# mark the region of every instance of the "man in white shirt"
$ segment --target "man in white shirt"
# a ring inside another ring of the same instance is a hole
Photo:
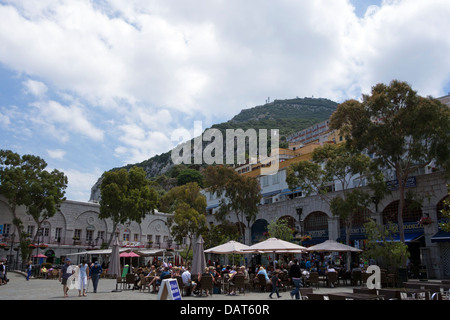
[[[191,267],[188,267],[182,274],[182,282],[187,289],[188,287],[194,296],[194,293],[193,293],[197,284],[193,281],[191,279],[191,275],[190,270],[191,272]]]

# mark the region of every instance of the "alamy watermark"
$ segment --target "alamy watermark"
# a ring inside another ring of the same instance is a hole
[[[261,163],[261,175],[268,175],[276,173],[279,167],[279,129],[258,129],[258,133],[255,129],[225,129],[225,141],[222,133],[219,129],[211,128],[202,132],[202,121],[194,121],[194,139],[187,129],[179,129],[174,131],[171,137],[171,141],[186,141],[181,143],[171,151],[171,157],[174,164],[226,164],[231,165],[254,164]],[[268,155],[268,151],[269,132],[270,130],[270,155]],[[203,142],[210,142],[204,148],[203,147]],[[225,143],[225,158],[224,155],[224,141]]]
[[[366,284],[368,289],[381,289],[381,272],[379,266],[375,265],[371,265],[367,268],[366,272],[370,274],[371,274],[367,279]]]

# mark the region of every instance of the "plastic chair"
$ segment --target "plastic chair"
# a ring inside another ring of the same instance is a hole
[[[319,294],[309,293],[311,294],[307,294],[307,299],[310,300],[325,300],[323,294]]]
[[[300,288],[299,290],[300,294],[300,298],[303,300],[306,300],[308,295],[309,294],[313,294],[313,289],[311,288]]]
[[[262,274],[258,274],[257,276],[258,282],[261,287],[261,291],[265,292],[267,287],[267,284],[265,276]]]
[[[338,280],[337,275],[337,273],[335,272],[329,272],[327,275],[327,280],[328,286],[336,285]]]
[[[314,284],[316,284],[316,288],[320,287],[319,286],[319,274],[316,272],[311,272],[309,276],[309,282],[311,286]]]
[[[230,292],[232,287],[239,289],[243,289],[245,295],[245,278],[243,274],[237,274],[232,278],[231,282],[228,283],[229,291]]]
[[[202,296],[203,289],[204,290],[207,295],[207,291],[208,289],[210,294],[212,297],[213,289],[213,280],[211,276],[209,275],[205,275],[201,277],[200,284],[200,296]]]

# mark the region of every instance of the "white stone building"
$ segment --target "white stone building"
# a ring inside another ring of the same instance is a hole
[[[141,248],[166,248],[170,245],[175,246],[170,241],[169,229],[166,224],[169,214],[157,212],[153,214],[147,214],[141,223],[132,222],[128,224],[118,226],[116,230],[112,230],[113,224],[111,219],[99,219],[100,204],[95,203],[66,200],[61,205],[60,209],[54,216],[43,223],[40,230],[39,243],[48,245],[46,249],[36,249],[36,251],[50,257],[46,260],[57,264],[69,254],[96,248],[100,248],[103,242],[108,242],[112,232],[115,232],[122,246]],[[18,247],[18,236],[12,221],[13,217],[11,208],[4,197],[0,195],[0,243],[6,243],[8,250],[0,250],[0,258],[6,258],[10,261],[16,261],[21,256],[13,249]],[[38,232],[36,223],[25,211],[25,207],[20,207],[15,210],[23,222],[25,231],[33,237]]]

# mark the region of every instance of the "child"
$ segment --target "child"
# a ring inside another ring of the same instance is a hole
[[[282,298],[281,297],[279,294],[278,288],[279,284],[281,281],[278,277],[278,272],[274,272],[271,279],[272,285],[272,291],[269,296],[269,298],[272,298],[272,296],[275,292],[276,293],[278,298]]]

